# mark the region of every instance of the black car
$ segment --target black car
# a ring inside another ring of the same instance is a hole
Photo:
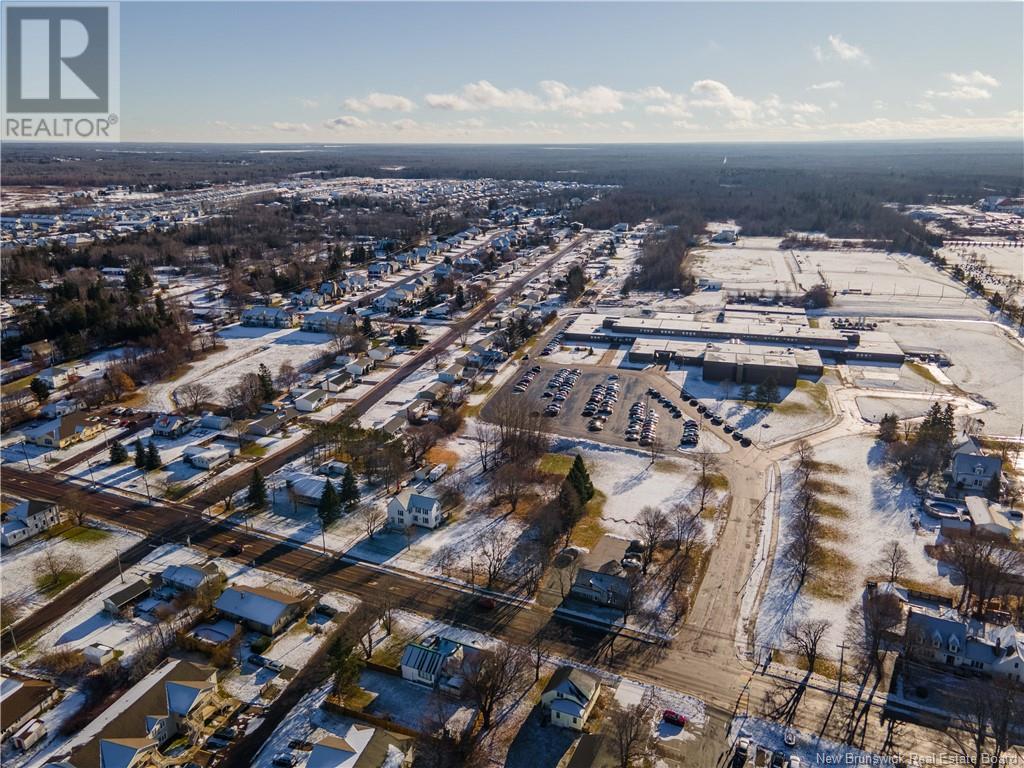
[[[721,417],[717,416],[711,416],[711,422],[713,425],[720,426],[725,422]]]
[[[723,427],[723,431],[728,434],[733,433],[735,428],[731,425],[726,423]]]
[[[740,444],[744,447],[748,447],[752,444],[750,439],[746,437],[742,437],[740,440]]]

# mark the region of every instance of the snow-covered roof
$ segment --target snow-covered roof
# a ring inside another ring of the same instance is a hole
[[[306,763],[307,768],[353,768],[374,735],[375,729],[366,725],[353,724],[345,734],[344,738],[332,735],[325,737],[315,744]]]
[[[214,604],[215,609],[231,616],[265,625],[273,625],[290,606],[300,602],[301,598],[266,588],[252,587],[244,585],[234,585],[226,588]]]
[[[100,741],[101,768],[130,768],[141,753],[150,751],[156,747],[156,742],[147,738],[129,738],[125,739],[104,739]]]
[[[183,716],[189,713],[204,692],[211,690],[214,686],[213,682],[203,681],[186,681],[182,682],[168,681],[166,685],[167,704],[169,713]]]

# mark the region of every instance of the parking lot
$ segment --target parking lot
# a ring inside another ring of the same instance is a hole
[[[686,447],[689,451],[702,447],[709,436],[713,445],[729,444],[732,450],[746,448],[750,444],[741,446],[719,425],[713,424],[710,416],[706,417],[682,398],[676,386],[658,374],[656,369],[633,370],[603,366],[575,366],[550,363],[541,358],[524,361],[516,375],[511,377],[498,394],[501,398],[507,393],[534,413],[542,414],[555,400],[556,388],[548,388],[550,380],[561,370],[579,370],[579,376],[565,398],[557,415],[545,416],[549,431],[562,436],[593,440],[612,445],[647,451],[651,447],[638,444],[639,440],[627,440],[625,436],[630,423],[630,407],[639,402],[658,415],[657,442],[663,451],[673,451],[679,448],[685,422],[695,419],[699,424],[700,444]],[[606,386],[611,382],[618,383],[618,396],[611,413],[606,415],[603,429],[596,431],[588,428],[592,417],[582,415],[596,385]],[[515,392],[523,377],[532,374],[532,381],[521,392]],[[655,389],[668,401],[668,406],[648,394],[648,389]],[[484,406],[481,417],[488,420],[495,397]],[[681,418],[674,418],[669,405],[681,410]]]

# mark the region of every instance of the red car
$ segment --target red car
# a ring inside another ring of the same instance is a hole
[[[663,720],[668,723],[680,726],[681,727],[685,727],[687,721],[686,717],[672,710],[665,710],[663,713]]]

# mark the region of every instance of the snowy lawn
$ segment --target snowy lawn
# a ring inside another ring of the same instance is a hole
[[[941,590],[949,585],[938,563],[926,554],[923,547],[935,541],[934,521],[925,518],[920,531],[914,528],[911,521],[919,515],[919,501],[912,491],[897,479],[892,478],[883,460],[883,447],[871,437],[848,437],[828,442],[815,450],[815,459],[823,464],[819,474],[826,483],[821,493],[824,506],[822,516],[827,557],[823,563],[811,570],[807,583],[795,594],[797,583],[785,553],[791,537],[790,525],[795,513],[794,461],[787,461],[782,468],[782,492],[777,545],[756,628],[756,636],[759,646],[778,648],[784,646],[784,629],[789,623],[807,619],[826,619],[831,625],[822,645],[824,655],[838,655],[836,645],[843,640],[849,609],[860,599],[866,580],[885,576],[884,569],[878,562],[884,545],[898,540],[906,550],[910,561],[903,580],[921,588]]]
[[[0,579],[5,607],[13,608],[16,618],[39,608],[55,595],[45,595],[37,586],[37,569],[45,569],[45,561],[49,557],[65,563],[69,557],[76,556],[81,560],[81,567],[74,569],[82,575],[90,573],[115,558],[117,552],[126,550],[142,539],[138,536],[125,530],[90,522],[87,528],[74,527],[52,539],[37,537],[13,548],[5,548],[0,559]]]

